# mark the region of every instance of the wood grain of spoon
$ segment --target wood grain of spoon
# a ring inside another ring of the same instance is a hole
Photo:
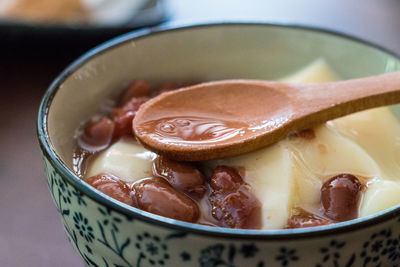
[[[364,78],[344,81],[314,84],[289,84],[269,81],[249,80],[226,80],[203,83],[162,94],[150,100],[141,106],[133,122],[133,130],[138,140],[146,147],[156,152],[177,160],[188,161],[199,161],[237,155],[259,149],[285,138],[288,134],[315,126],[326,121],[359,111],[375,107],[400,103],[400,71],[386,74]]]

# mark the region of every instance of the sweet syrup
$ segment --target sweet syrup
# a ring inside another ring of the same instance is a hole
[[[219,120],[210,118],[198,117],[172,117],[149,121],[141,125],[141,131],[164,143],[178,142],[191,143],[199,143],[218,142],[223,140],[230,139],[242,134],[247,129],[248,125],[239,122]]]

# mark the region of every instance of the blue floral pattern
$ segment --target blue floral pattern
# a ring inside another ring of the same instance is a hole
[[[140,266],[141,259],[147,259],[148,263],[154,266],[161,266],[165,265],[165,263],[169,258],[168,249],[167,245],[163,242],[161,240],[159,236],[149,234],[147,231],[142,234],[138,234],[136,237],[136,241],[135,246],[140,252],[138,261],[136,266]]]
[[[251,267],[282,266],[313,266],[317,267],[328,266],[387,266],[400,267],[400,218],[395,219],[381,226],[376,226],[374,231],[358,236],[358,239],[347,239],[345,234],[333,239],[328,237],[310,242],[300,240],[293,242],[289,245],[284,241],[275,240],[270,242],[261,240],[249,241],[199,237],[189,233],[151,225],[115,211],[95,201],[70,184],[54,168],[46,157],[45,165],[49,189],[57,209],[60,214],[67,237],[74,248],[79,254],[87,266],[112,267],[180,266],[223,267],[247,266]],[[310,264],[310,259],[314,259],[316,263]]]
[[[75,229],[79,232],[81,236],[85,238],[87,242],[93,242],[94,237],[93,232],[93,228],[89,225],[88,224],[88,220],[87,218],[83,216],[81,212],[75,212],[73,218],[73,219],[75,223]]]
[[[363,248],[360,255],[363,261],[363,266],[383,266],[383,262],[391,262],[393,266],[400,266],[400,234],[398,233],[394,236],[392,229],[388,228],[375,233],[363,244]]]
[[[296,249],[289,249],[285,247],[281,247],[279,251],[279,254],[274,258],[278,261],[281,262],[281,265],[286,267],[287,265],[288,267],[290,262],[294,262],[299,260],[299,258],[296,254]]]

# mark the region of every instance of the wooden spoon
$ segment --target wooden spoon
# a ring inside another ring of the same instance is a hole
[[[261,148],[285,138],[288,134],[312,127],[323,122],[355,112],[375,107],[400,103],[400,71],[377,76],[337,82],[314,84],[289,84],[277,82],[252,80],[227,80],[204,83],[162,94],[152,99],[141,106],[133,122],[133,130],[138,140],[146,147],[156,152],[177,160],[186,161],[194,161],[205,160],[237,155],[252,151]]]

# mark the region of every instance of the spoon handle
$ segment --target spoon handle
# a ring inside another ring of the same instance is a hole
[[[304,84],[296,85],[300,98],[298,102],[299,111],[298,118],[309,116],[306,120],[309,121],[322,122],[356,112],[376,107],[400,103],[400,71],[359,79],[350,80],[338,82],[319,84]]]

